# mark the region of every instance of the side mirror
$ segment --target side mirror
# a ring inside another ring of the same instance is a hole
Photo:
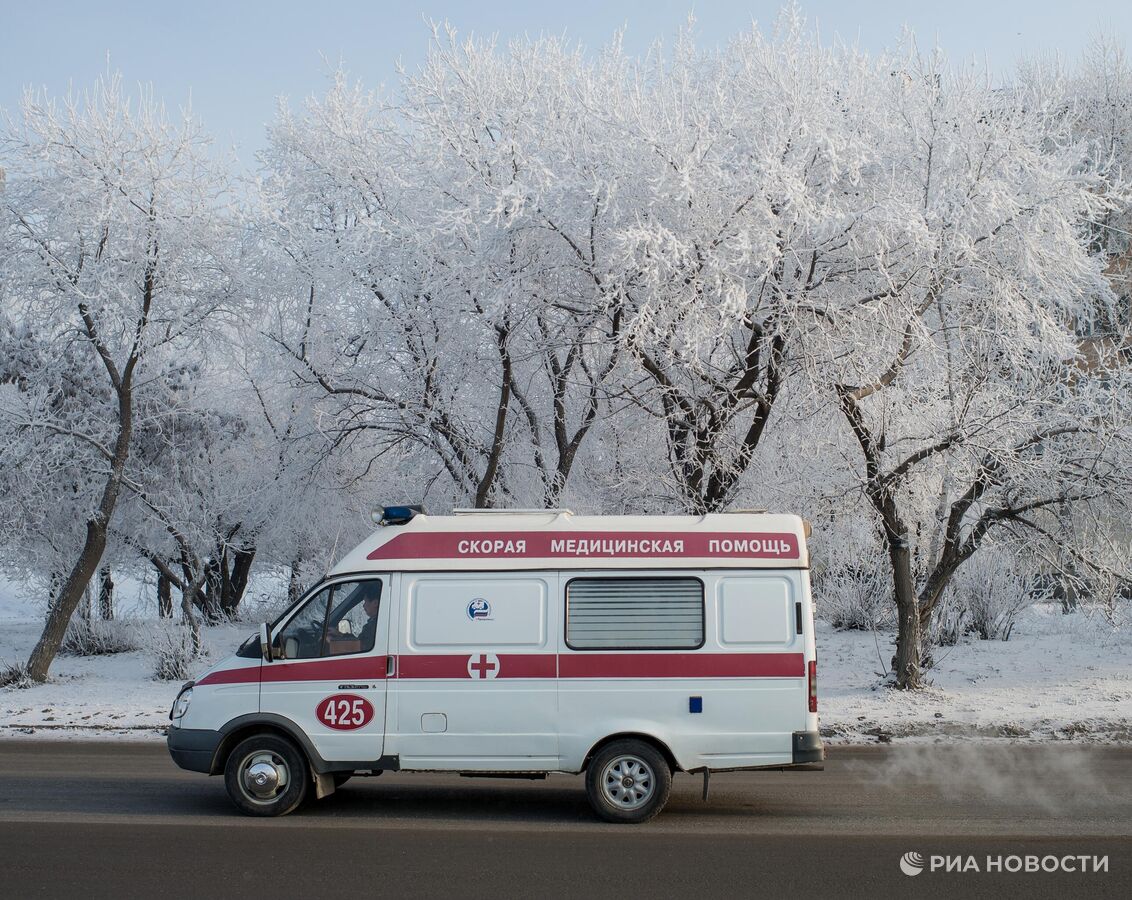
[[[351,620],[344,618],[339,620],[337,627],[339,634],[346,635],[353,635]]]
[[[260,640],[261,655],[265,661],[270,662],[272,661],[270,626],[265,622],[261,624],[259,636]]]

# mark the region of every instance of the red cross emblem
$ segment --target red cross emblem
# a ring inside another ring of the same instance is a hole
[[[468,673],[470,678],[488,679],[497,677],[499,670],[499,658],[493,654],[479,654],[470,656],[468,660]]]

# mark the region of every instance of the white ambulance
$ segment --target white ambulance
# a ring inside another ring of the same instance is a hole
[[[388,507],[379,516],[383,527],[344,558],[318,585],[231,656],[183,687],[173,706],[167,747],[182,768],[224,776],[229,796],[248,815],[282,815],[295,809],[310,792],[322,798],[350,776],[412,771],[529,777],[584,772],[589,799],[598,817],[615,822],[644,822],[658,813],[668,798],[673,772],[703,773],[715,772],[756,768],[819,767],[824,755],[818,729],[813,608],[808,575],[807,526],[798,516],[737,513],[676,517],[582,517],[566,511],[459,511],[453,516],[429,517],[413,507]]]

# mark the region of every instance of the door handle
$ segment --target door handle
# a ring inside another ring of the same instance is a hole
[[[395,675],[396,667],[396,657],[392,655],[388,655],[386,658],[386,678],[392,677]]]

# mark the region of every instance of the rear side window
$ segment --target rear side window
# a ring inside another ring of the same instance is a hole
[[[731,576],[719,579],[719,641],[725,646],[760,647],[789,644],[794,640],[796,629],[796,613],[791,582],[784,577],[764,576]]]
[[[702,582],[695,578],[594,578],[573,578],[566,587],[566,644],[573,649],[619,650],[626,649],[693,649],[702,646],[704,639],[704,591]]]

